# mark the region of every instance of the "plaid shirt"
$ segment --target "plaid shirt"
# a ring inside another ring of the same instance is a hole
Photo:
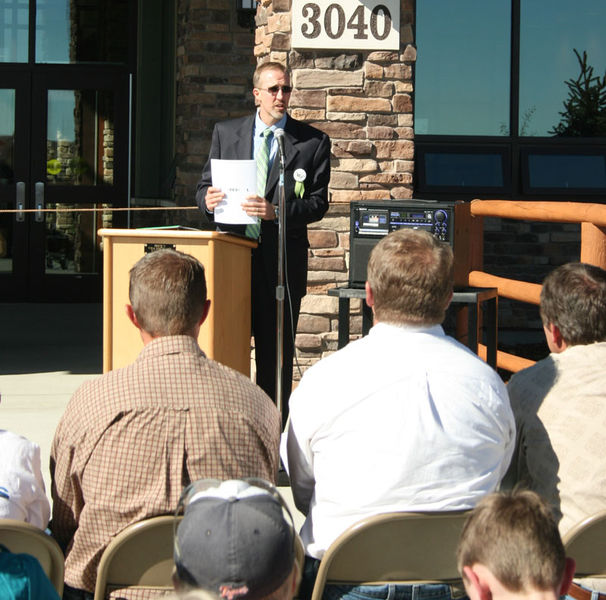
[[[210,477],[222,479],[256,476],[274,482],[277,474],[280,419],[277,409],[265,393],[244,376],[227,367],[206,358],[193,338],[186,336],[159,337],[146,346],[134,363],[82,385],[72,397],[58,426],[51,450],[51,466],[53,507],[52,534],[66,551],[65,582],[73,587],[93,592],[97,565],[110,539],[130,524],[152,516],[174,512],[184,486],[196,479]]]

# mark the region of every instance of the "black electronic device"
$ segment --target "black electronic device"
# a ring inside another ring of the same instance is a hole
[[[350,254],[349,283],[350,287],[364,287],[368,260],[372,249],[380,239],[395,230],[406,228],[425,230],[454,247],[454,202],[422,200],[395,200],[391,201],[352,202],[350,217]]]

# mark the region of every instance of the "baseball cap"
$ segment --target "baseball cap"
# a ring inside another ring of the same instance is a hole
[[[174,559],[179,580],[191,586],[211,591],[228,600],[260,600],[280,587],[292,571],[295,555],[294,526],[289,509],[276,488],[264,480],[256,479],[217,481],[205,479],[194,482],[184,491],[180,503],[184,508],[184,515],[175,533],[174,546]],[[285,511],[289,518],[285,519]]]

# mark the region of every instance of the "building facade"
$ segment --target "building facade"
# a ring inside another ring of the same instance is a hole
[[[355,0],[337,3],[288,0],[138,0],[28,0],[4,0],[0,18],[0,276],[3,301],[100,299],[101,248],[95,232],[99,227],[177,224],[205,226],[200,213],[192,209],[196,184],[208,152],[214,123],[254,111],[250,77],[258,61],[279,60],[291,69],[294,86],[290,114],[327,132],[332,140],[331,208],[324,219],[311,227],[308,295],[304,300],[296,343],[302,368],[336,348],[336,301],[325,290],[348,280],[350,202],[395,199],[466,200],[484,198],[603,201],[606,191],[606,45],[602,34],[606,21],[606,8],[602,0],[496,0],[490,3],[479,0],[399,0],[391,26],[399,38],[395,48],[343,46],[338,38],[352,30],[360,38],[386,35],[385,15],[392,3],[371,2],[375,31]],[[539,282],[548,269],[575,256],[580,232],[576,226],[487,221],[485,234],[486,268],[492,272]],[[501,322],[515,329],[537,324],[527,311],[502,303]],[[293,25],[308,32],[320,27],[330,38],[325,47],[298,47]],[[360,331],[359,307],[354,307],[353,331]]]

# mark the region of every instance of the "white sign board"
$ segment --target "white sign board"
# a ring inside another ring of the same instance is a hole
[[[292,0],[292,48],[383,50],[400,50],[400,0],[342,0],[338,2],[331,0]]]

